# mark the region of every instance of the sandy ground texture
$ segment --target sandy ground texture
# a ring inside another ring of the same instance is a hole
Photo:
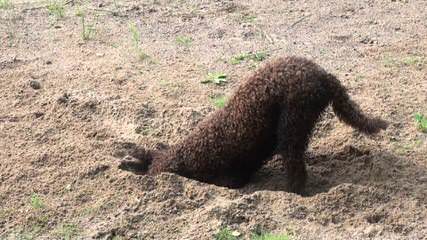
[[[427,2],[422,0],[400,1],[396,0],[326,1],[304,0],[285,1],[273,0],[229,0],[75,1],[57,2],[0,0],[0,239],[214,239],[214,235],[222,229],[227,228],[240,234],[239,239],[248,239],[255,232],[287,233],[294,239],[427,239],[427,134],[420,132],[414,119],[416,113],[427,113]],[[339,77],[352,96],[367,113],[381,116],[391,122],[389,129],[374,137],[363,136],[342,123],[328,110],[319,124],[307,155],[309,175],[308,197],[287,193],[285,172],[274,159],[258,173],[246,187],[236,190],[213,186],[171,174],[163,174],[156,177],[139,176],[117,169],[118,161],[137,145],[153,147],[160,142],[174,144],[189,133],[198,121],[216,109],[224,96],[228,96],[243,78],[259,65],[282,55],[301,55],[312,59]],[[202,82],[211,74],[225,74],[227,82],[220,85]]]

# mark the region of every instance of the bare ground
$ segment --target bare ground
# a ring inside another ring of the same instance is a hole
[[[396,1],[319,1],[309,0],[287,1],[270,0],[236,1],[226,0],[206,1],[82,1],[67,1],[63,18],[50,15],[45,2],[29,1],[15,1],[6,9],[0,10],[0,239],[57,239],[61,238],[138,239],[213,239],[214,234],[225,227],[238,231],[247,240],[254,231],[287,232],[295,239],[427,239],[427,135],[417,129],[413,114],[427,112],[427,2],[422,0]],[[308,155],[309,175],[308,198],[286,192],[286,177],[274,159],[253,178],[251,184],[237,191],[200,183],[170,174],[163,174],[157,177],[137,176],[117,169],[118,162],[136,143],[150,148],[159,142],[175,143],[187,134],[198,121],[215,109],[212,97],[229,94],[241,79],[262,63],[248,59],[238,64],[229,64],[232,57],[245,52],[264,52],[270,59],[284,55],[301,55],[313,59],[340,78],[355,100],[369,113],[381,116],[392,123],[388,130],[375,137],[366,138],[339,122],[330,111],[326,113],[315,134]],[[200,83],[210,73],[226,73],[229,82],[221,86]],[[137,25],[141,42],[137,51],[130,32],[129,23]],[[85,13],[85,26],[90,39],[82,40],[82,18],[78,13]],[[142,60],[137,55],[147,54],[149,58]]]

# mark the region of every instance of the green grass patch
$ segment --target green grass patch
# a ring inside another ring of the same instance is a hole
[[[408,56],[402,59],[402,62],[403,64],[408,66],[415,65],[415,66],[423,63],[424,62],[424,58],[423,58],[419,56],[418,56],[410,55],[412,56]]]
[[[263,233],[265,234],[255,235],[257,234],[252,235],[251,240],[291,240],[291,237],[287,234],[279,234]]]
[[[228,97],[227,97],[224,95],[221,95],[217,96],[211,97],[212,102],[215,107],[220,108],[224,108],[228,101]]]
[[[76,13],[76,16],[80,17],[81,26],[82,26],[81,32],[81,36],[84,41],[90,40],[95,35],[96,31],[95,26],[92,24],[88,24],[87,22],[86,13],[84,10],[80,9],[78,9]]]
[[[248,58],[248,54],[246,53],[242,53],[234,56],[230,59],[230,63],[234,65],[239,64],[246,60]]]
[[[417,127],[421,132],[426,133],[427,133],[427,116],[423,116],[425,115],[418,113],[416,114],[415,115],[415,119],[417,123]]]
[[[48,11],[49,15],[53,16],[57,19],[63,18],[65,15],[65,6],[64,2],[60,1],[50,1],[46,7]]]
[[[9,0],[0,0],[0,9],[9,9],[13,7],[12,2]]]
[[[133,43],[135,47],[138,47],[141,41],[141,35],[136,23],[129,23],[129,30],[131,34],[131,38]]]
[[[214,239],[217,240],[237,240],[239,239],[237,235],[236,237],[237,234],[233,234],[233,231],[227,227],[223,228],[219,231],[219,232],[214,235]]]
[[[228,82],[227,77],[227,75],[223,73],[208,73],[208,74],[205,80],[204,80],[200,82],[204,84],[209,83],[213,83],[217,85],[222,85]]]
[[[240,21],[243,23],[254,23],[256,21],[257,17],[256,15],[245,13],[247,14],[242,14],[240,18]]]
[[[243,62],[253,60],[251,61],[259,62],[264,61],[268,56],[269,55],[265,52],[259,52],[251,53],[253,52],[249,52],[247,53],[241,53],[232,57],[229,62],[234,65],[239,64]]]
[[[176,37],[176,42],[177,44],[185,47],[189,47],[193,41],[194,40],[190,37],[186,36],[180,36]]]
[[[392,57],[388,55],[387,55],[383,57],[383,65],[388,68],[406,66],[412,66],[419,67],[425,64],[425,57],[416,55],[409,55],[401,57]]]
[[[141,34],[136,23],[129,23],[129,32],[130,32],[133,45],[136,52],[139,60],[142,61],[150,59],[150,57],[149,55],[145,53],[141,47]]]
[[[32,194],[30,200],[31,207],[35,209],[41,209],[45,207],[45,205],[43,201],[40,196],[39,196],[36,194]]]

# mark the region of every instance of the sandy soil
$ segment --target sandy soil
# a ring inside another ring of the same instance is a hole
[[[303,0],[294,1],[260,0],[127,1],[123,0],[82,2],[76,0],[66,3],[63,17],[57,17],[40,1],[13,1],[9,8],[0,11],[0,239],[213,239],[214,234],[225,226],[242,234],[240,239],[249,239],[253,231],[287,232],[295,239],[427,239],[427,135],[419,131],[414,120],[414,113],[427,113],[427,2],[422,0],[396,1],[325,1]],[[245,52],[265,52],[268,56],[266,60],[285,55],[301,55],[311,58],[339,77],[357,102],[369,113],[381,116],[392,123],[389,129],[377,136],[368,138],[339,122],[329,110],[319,125],[310,147],[307,160],[309,168],[308,198],[287,192],[284,172],[274,159],[243,189],[234,190],[208,185],[170,174],[163,174],[157,177],[137,176],[117,169],[118,162],[137,143],[149,148],[160,142],[173,144],[186,135],[197,122],[215,109],[212,97],[230,94],[240,81],[262,62],[247,59],[239,64],[229,64],[232,57]],[[200,83],[210,72],[227,74],[228,82],[221,86]],[[129,25],[136,24],[140,41],[136,48]],[[82,16],[79,12],[84,14],[87,40],[82,39]],[[144,54],[150,57],[142,60],[138,56]]]

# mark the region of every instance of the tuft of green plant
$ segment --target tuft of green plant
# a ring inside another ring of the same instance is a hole
[[[74,224],[66,223],[62,225],[61,226],[58,230],[57,228],[57,235],[63,239],[67,240],[71,240],[72,239],[76,236],[78,235],[79,230],[77,226]]]
[[[129,30],[131,34],[132,40],[135,47],[139,47],[139,45],[141,41],[140,33],[139,31],[136,23],[129,23]]]
[[[251,55],[251,59],[254,61],[260,62],[265,60],[268,56],[269,55],[265,52],[257,52]]]
[[[189,47],[193,41],[194,40],[190,37],[186,36],[179,36],[177,37],[176,38],[176,43],[185,47]]]
[[[242,53],[237,55],[236,55],[231,58],[230,61],[231,64],[235,65],[239,64],[244,61],[248,58],[248,54],[246,53]]]
[[[217,85],[222,85],[226,83],[227,83],[227,75],[223,73],[208,73],[208,75],[205,80],[204,80],[200,82],[204,84],[207,83],[213,83]]]
[[[228,97],[227,97],[224,95],[221,95],[217,96],[211,97],[212,102],[215,107],[220,108],[224,108],[228,101]]]
[[[10,0],[0,0],[0,9],[9,9],[13,7],[13,6]]]
[[[223,228],[219,231],[219,232],[214,235],[214,239],[217,240],[238,240],[238,237],[232,234],[234,233],[227,227]]]
[[[45,205],[42,200],[38,195],[34,193],[34,195],[33,193],[30,199],[31,206],[35,209],[40,209],[45,207]]]
[[[248,60],[251,60],[256,62],[260,62],[265,60],[268,56],[269,55],[265,52],[259,52],[251,53],[253,52],[250,52],[246,53],[241,53],[232,57],[230,60],[230,63],[234,65],[236,65]]]
[[[424,65],[425,63],[425,58],[421,56],[415,55],[408,55],[404,57],[394,58],[388,55],[387,55],[383,57],[383,62],[384,66],[389,68],[393,67],[404,66],[411,66],[420,67]]]
[[[141,34],[138,28],[136,23],[129,23],[129,31],[130,31],[133,44],[138,56],[139,60],[143,61],[149,59],[150,57],[149,55],[144,52],[140,46],[141,44]]]
[[[78,9],[76,13],[76,16],[80,17],[80,19],[82,27],[81,36],[84,41],[86,41],[90,39],[94,36],[95,32],[95,28],[93,24],[87,24],[86,19],[86,13],[84,10],[80,9]]]
[[[418,125],[417,127],[421,132],[426,133],[427,133],[427,116],[423,116],[425,115],[418,113],[416,114],[415,115],[415,119]]]
[[[244,23],[254,23],[256,21],[257,17],[258,16],[254,15],[246,13],[246,14],[241,15],[241,22]]]
[[[289,240],[292,238],[287,234],[278,234],[264,233],[259,235],[255,234],[252,235],[251,240]]]
[[[327,52],[327,50],[323,48],[322,47],[319,51],[320,55],[325,55]]]
[[[63,18],[65,15],[65,6],[64,2],[60,1],[50,1],[46,7],[48,9],[49,15],[51,15],[55,17],[57,19]]]
[[[418,56],[411,55],[406,57],[402,60],[402,62],[403,64],[408,66],[413,65],[418,65],[422,64],[424,59],[422,57]]]

